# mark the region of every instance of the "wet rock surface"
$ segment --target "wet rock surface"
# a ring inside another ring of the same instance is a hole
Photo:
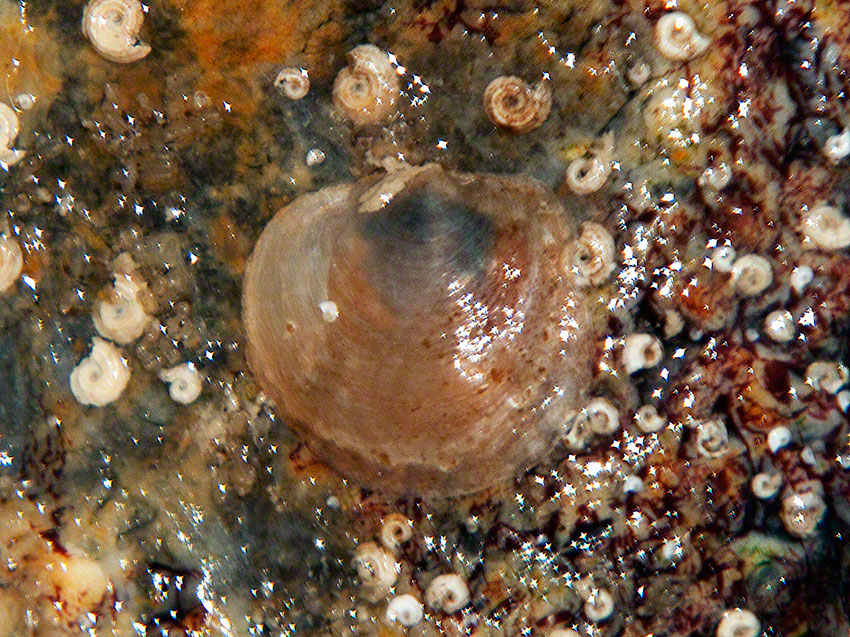
[[[0,259],[0,274],[12,279],[0,307],[0,635],[131,634],[286,635],[545,635],[570,628],[582,636],[717,635],[754,614],[760,635],[846,635],[848,626],[847,582],[850,466],[847,323],[850,295],[847,153],[850,11],[839,2],[681,1],[674,9],[662,2],[323,1],[159,0],[145,4],[139,39],[153,47],[146,57],[124,65],[103,58],[80,29],[85,1],[0,2],[0,51],[5,76],[0,160],[0,235],[21,247],[22,263]],[[255,244],[274,214],[304,194],[429,163],[457,172],[531,177],[546,185],[584,241],[564,266],[588,284],[581,290],[595,330],[588,401],[563,418],[561,436],[527,474],[463,497],[387,498],[335,473],[318,459],[262,391],[248,366],[241,303],[243,273]],[[71,390],[70,374],[92,352],[95,313],[105,305],[150,316],[139,338],[116,345],[131,374],[117,398],[100,408],[81,405]],[[400,87],[394,110],[372,124],[356,124],[335,106],[333,83],[353,48],[368,42],[384,52]],[[485,88],[502,75],[551,89],[551,107],[539,126],[521,133],[493,124],[484,105]],[[203,377],[202,393],[188,405],[174,401],[158,373],[188,363]],[[307,96],[293,101],[273,81],[284,67],[304,69],[311,81]],[[690,16],[695,32],[679,29],[659,44],[656,24],[673,10]],[[137,290],[117,304],[113,289],[124,276]],[[708,38],[708,47],[680,45],[683,37]],[[658,418],[635,418],[649,404]],[[674,45],[690,57],[671,60]]]

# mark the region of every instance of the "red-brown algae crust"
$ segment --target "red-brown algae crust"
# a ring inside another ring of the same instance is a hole
[[[561,268],[571,234],[562,210],[543,186],[526,179],[447,173],[435,165],[398,172],[306,196],[280,211],[261,236],[246,272],[243,299],[250,366],[288,423],[333,467],[360,484],[385,493],[453,494],[483,490],[545,459],[590,382],[592,333],[572,273]],[[336,306],[330,322],[317,312],[317,305],[329,298]],[[453,236],[460,231],[476,232],[473,238]]]

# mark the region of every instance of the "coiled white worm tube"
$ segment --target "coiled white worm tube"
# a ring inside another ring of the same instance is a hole
[[[74,396],[80,404],[102,407],[116,400],[125,389],[130,379],[131,374],[127,361],[123,358],[120,350],[110,343],[95,336],[92,341],[93,345],[90,355],[82,360],[74,369],[70,376],[70,387]]]

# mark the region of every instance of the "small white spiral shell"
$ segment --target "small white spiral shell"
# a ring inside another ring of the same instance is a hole
[[[92,350],[89,356],[81,360],[70,375],[70,387],[75,398],[80,404],[102,407],[116,400],[125,389],[130,379],[131,374],[127,361],[123,358],[120,350],[110,343],[95,336],[92,340]]]
[[[14,141],[19,133],[20,125],[18,117],[14,109],[4,103],[0,102],[0,162],[11,166],[21,160],[25,154],[24,151],[16,150],[12,148]]]
[[[764,322],[764,333],[772,340],[777,343],[787,343],[794,339],[796,335],[796,329],[793,317],[787,310],[777,310],[768,314]]]
[[[826,504],[823,498],[823,486],[818,480],[809,480],[798,485],[794,488],[788,487],[783,494],[780,518],[788,533],[799,538],[809,537],[814,534],[826,511]]]
[[[733,283],[736,289],[744,296],[755,296],[765,291],[771,284],[773,280],[772,266],[765,257],[755,254],[746,254],[735,260],[731,270]]]
[[[844,128],[841,133],[832,136],[827,139],[823,149],[823,152],[830,161],[835,164],[839,163],[842,159],[850,155],[850,130]]]
[[[767,500],[775,496],[781,487],[783,479],[781,473],[772,474],[761,472],[752,477],[751,484],[751,490],[756,497],[763,500]]]
[[[719,272],[732,272],[736,261],[736,250],[731,246],[725,245],[716,248],[712,251],[711,256],[712,268]]]
[[[595,434],[604,436],[613,434],[620,429],[620,425],[619,412],[612,402],[604,398],[595,398],[588,403],[584,410],[589,429]]]
[[[583,608],[584,613],[588,620],[595,623],[604,621],[612,615],[614,610],[614,601],[613,597],[609,591],[603,588],[593,588],[585,602]]]
[[[394,109],[400,92],[398,75],[389,58],[388,53],[373,45],[367,44],[357,46],[347,54],[348,66],[340,70],[334,82],[333,91],[333,100],[337,109],[356,126],[362,126],[378,123],[388,118]]]
[[[193,363],[189,362],[164,370],[159,372],[159,376],[162,381],[169,384],[169,395],[176,402],[183,404],[189,404],[198,398],[202,390],[202,377]]]
[[[801,218],[799,228],[808,243],[817,248],[825,250],[839,250],[850,246],[850,219],[840,211],[837,207],[825,204],[819,204],[804,212]]]
[[[655,406],[648,404],[640,407],[634,415],[634,423],[643,433],[653,433],[669,427],[669,421],[662,417],[658,412]]]
[[[733,171],[730,165],[725,162],[719,162],[718,164],[706,168],[697,181],[701,186],[710,188],[716,191],[722,190],[731,182],[733,175]]]
[[[803,265],[799,266],[796,266],[792,271],[789,278],[789,283],[797,294],[801,294],[814,279],[814,271],[808,266]]]
[[[286,67],[279,72],[274,81],[274,86],[280,88],[289,99],[295,100],[299,100],[305,97],[308,93],[311,85],[310,83],[308,71],[302,68],[292,67]]]
[[[137,277],[126,274],[116,274],[110,300],[97,302],[93,316],[93,321],[96,329],[100,335],[121,344],[127,344],[137,339],[144,331],[151,321],[151,317],[147,314],[138,297],[144,286],[144,281],[140,284]]]
[[[533,86],[516,76],[500,76],[490,82],[484,92],[483,103],[486,114],[495,125],[512,130],[517,133],[526,133],[539,127],[547,118],[551,109],[552,93],[547,81],[541,81]]]
[[[412,523],[409,519],[402,515],[397,513],[393,513],[386,516],[383,521],[381,532],[381,542],[384,547],[392,551],[396,551],[405,543],[411,539],[413,532]]]
[[[426,602],[429,607],[450,614],[458,611],[469,603],[470,595],[466,582],[459,575],[451,573],[437,576],[426,589]]]
[[[110,61],[118,63],[129,63],[142,59],[151,52],[151,46],[139,40],[138,36],[144,20],[144,11],[140,0],[90,0],[84,10],[81,27],[83,32],[99,55]]]
[[[656,48],[662,56],[671,61],[685,61],[696,57],[707,49],[711,40],[698,32],[694,20],[687,14],[683,12],[670,12],[662,16],[656,23],[654,31],[654,41]]]
[[[585,195],[599,190],[607,180],[612,170],[612,164],[614,144],[614,135],[612,131],[601,137],[596,148],[592,150],[590,158],[577,158],[570,163],[566,171],[566,182],[569,188],[576,194]]]
[[[419,623],[423,618],[424,615],[422,603],[411,594],[404,594],[393,597],[387,605],[386,614],[388,621],[392,622],[396,622],[404,627],[409,628]]]
[[[572,629],[566,628],[555,628],[545,633],[545,637],[580,637],[579,633]]]
[[[6,292],[14,285],[20,275],[23,265],[22,251],[18,242],[13,239],[6,237],[0,237],[0,292]]]
[[[373,542],[366,542],[357,547],[352,563],[360,580],[362,586],[369,590],[375,597],[379,598],[389,593],[391,588],[396,582],[400,571],[399,566],[394,557],[388,552]]]
[[[635,333],[625,336],[623,350],[621,356],[621,361],[626,372],[632,374],[644,369],[648,369],[657,365],[661,362],[663,355],[663,346],[660,340],[653,335],[646,333]]]
[[[723,617],[716,630],[716,637],[755,637],[759,634],[760,628],[760,624],[755,614],[750,611],[745,609],[736,608],[724,611]]]
[[[728,450],[728,433],[725,424],[722,420],[716,418],[702,421],[697,425],[696,434],[697,451],[701,456],[715,458],[724,455]]]
[[[769,431],[767,437],[767,443],[771,453],[775,453],[786,446],[791,443],[792,437],[790,429],[784,426],[777,426]]]
[[[587,222],[582,225],[580,235],[574,243],[567,265],[575,275],[577,284],[582,287],[599,285],[607,279],[616,267],[616,253],[614,239],[604,226],[595,222]]]
[[[806,369],[806,383],[810,385],[814,390],[818,391],[822,390],[832,394],[837,394],[841,389],[845,385],[850,381],[850,373],[844,364],[834,361],[827,361],[825,360],[812,362]]]

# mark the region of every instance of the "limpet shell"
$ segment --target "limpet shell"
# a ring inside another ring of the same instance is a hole
[[[530,179],[450,172],[434,164],[328,188],[299,198],[276,214],[264,231],[249,262],[244,280],[243,317],[247,333],[249,365],[287,423],[300,432],[309,446],[337,470],[365,486],[390,493],[453,494],[476,491],[511,477],[546,458],[568,415],[579,406],[592,375],[590,324],[572,272],[563,267],[563,253],[572,235],[568,218],[549,189]],[[334,321],[324,319],[320,304],[331,300],[337,309]]]

